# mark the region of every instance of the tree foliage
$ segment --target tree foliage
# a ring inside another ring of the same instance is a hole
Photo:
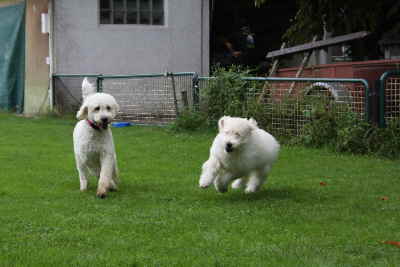
[[[380,36],[385,35],[396,35],[400,34],[400,1],[396,0],[383,0],[379,1],[373,0],[354,1],[344,0],[296,0],[298,10],[292,21],[291,25],[282,38],[292,44],[296,44],[310,41],[311,37],[315,35],[322,37],[325,28],[328,32],[332,32],[335,36],[363,30],[372,32]],[[255,6],[259,6],[275,0],[254,0]]]

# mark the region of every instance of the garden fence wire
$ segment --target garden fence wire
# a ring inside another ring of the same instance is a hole
[[[166,73],[164,74],[126,75],[54,75],[54,81],[53,85],[54,91],[54,104],[57,111],[63,114],[76,112],[82,102],[82,92],[81,88],[82,80],[86,77],[97,85],[97,90],[100,92],[109,93],[115,97],[120,106],[120,111],[117,116],[116,120],[126,121],[130,121],[143,124],[165,124],[173,121],[186,106],[193,105],[192,78],[194,73]]]
[[[85,76],[97,84],[98,91],[109,93],[115,97],[121,108],[116,120],[137,122],[143,124],[166,124],[174,121],[182,111],[188,108],[195,111],[201,111],[205,104],[204,92],[218,80],[213,77],[198,77],[196,73],[185,72],[179,73],[136,75],[53,75],[53,99],[56,110],[63,114],[76,112],[82,102],[81,84]],[[244,77],[247,86],[246,102],[252,101],[257,103],[262,107],[265,121],[267,121],[267,130],[280,135],[299,136],[306,124],[315,118],[316,112],[333,112],[337,114],[353,113],[361,120],[369,120],[369,106],[368,101],[369,87],[367,82],[362,79],[338,79],[304,78]],[[321,110],[321,103],[325,104]]]

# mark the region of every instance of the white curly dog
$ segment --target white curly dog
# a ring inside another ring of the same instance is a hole
[[[232,188],[237,189],[243,187],[246,181],[245,193],[252,193],[258,191],[266,180],[267,176],[278,156],[280,145],[272,135],[258,127],[256,122],[253,118],[249,119],[225,116],[218,121],[219,132],[211,146],[209,159],[203,164],[201,176],[199,182],[200,188],[206,188],[213,182],[217,191],[222,193],[227,191],[229,182],[233,181]]]
[[[80,185],[80,190],[83,191],[87,190],[88,182],[88,176],[92,175],[99,178],[98,182],[97,193],[98,197],[104,198],[109,190],[117,190],[117,180],[118,170],[115,149],[112,134],[109,124],[116,115],[120,107],[113,96],[105,93],[96,93],[95,87],[85,78],[82,83],[82,87],[83,103],[76,116],[80,121],[76,124],[73,133],[73,138],[76,166],[79,173]]]

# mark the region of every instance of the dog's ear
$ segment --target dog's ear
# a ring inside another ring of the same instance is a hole
[[[248,119],[248,120],[250,124],[254,129],[257,128],[258,128],[258,124],[256,120],[253,118],[252,118]]]
[[[76,118],[79,120],[83,120],[87,118],[88,114],[88,107],[84,102],[83,104],[80,108],[76,115]]]
[[[220,132],[224,127],[225,121],[228,117],[226,116],[224,116],[220,118],[218,122],[218,128]]]
[[[113,106],[113,117],[115,117],[119,111],[120,109],[120,107],[116,101]]]
[[[220,118],[218,122],[218,130],[220,131],[224,128],[224,124],[225,116],[221,118]]]

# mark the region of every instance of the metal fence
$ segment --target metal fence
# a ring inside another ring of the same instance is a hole
[[[264,119],[270,132],[280,135],[299,136],[307,123],[316,117],[318,112],[329,112],[339,115],[350,114],[354,115],[361,120],[369,120],[369,86],[367,81],[363,79],[339,79],[305,78],[246,77],[241,79],[249,82],[248,100],[260,102],[264,109]],[[217,80],[212,77],[200,77],[198,84],[200,93]]]
[[[192,80],[194,73],[182,73],[149,74],[143,75],[66,75],[58,74],[53,76],[53,84],[54,92],[53,97],[54,105],[57,111],[63,114],[75,112],[82,103],[82,93],[81,86],[83,78],[87,77],[97,84],[97,91],[113,94],[120,106],[120,111],[117,116],[117,120],[129,121],[146,124],[164,124],[169,122],[175,120],[181,110],[188,106],[193,105],[193,91]]]
[[[116,120],[130,121],[146,124],[164,124],[174,121],[183,109],[190,108],[197,110],[204,104],[204,91],[213,86],[214,81],[218,81],[213,77],[198,77],[196,73],[187,72],[183,73],[148,74],[144,75],[53,75],[53,99],[55,107],[60,113],[67,113],[76,112],[82,101],[81,83],[84,77],[88,77],[97,84],[98,91],[109,93],[115,97],[121,108]],[[256,101],[264,110],[264,120],[268,122],[268,130],[275,134],[296,136],[301,135],[304,126],[316,116],[318,112],[329,112],[336,114],[354,114],[361,120],[369,120],[369,87],[367,81],[363,79],[339,79],[305,78],[251,77],[245,77],[241,80],[246,81],[247,101]]]
[[[379,123],[382,128],[388,123],[396,119],[400,119],[400,70],[394,70],[386,72],[380,77],[379,82],[379,88],[380,110]]]

